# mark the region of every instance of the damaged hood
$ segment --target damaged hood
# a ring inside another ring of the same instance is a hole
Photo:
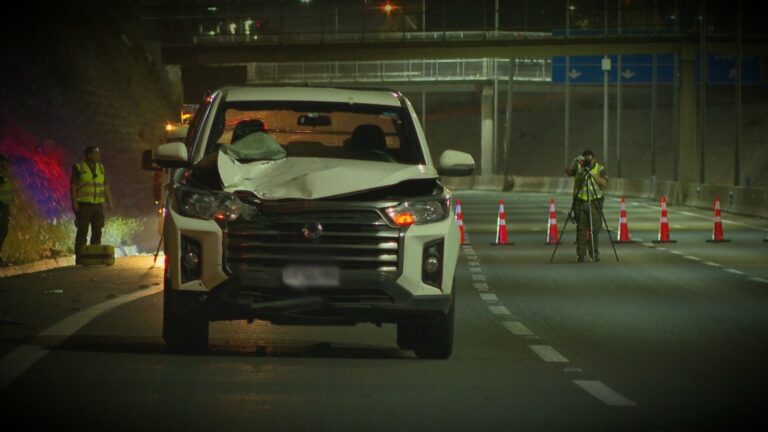
[[[220,152],[218,160],[218,169],[224,191],[248,190],[253,192],[262,199],[316,199],[370,190],[393,185],[408,180],[431,179],[439,177],[434,167],[423,165],[411,165],[343,159],[291,157],[278,160],[241,163],[231,156]]]

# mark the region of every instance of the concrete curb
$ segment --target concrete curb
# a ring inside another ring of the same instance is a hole
[[[42,260],[26,264],[12,266],[0,268],[0,278],[25,274],[43,271],[55,268],[71,266],[75,266],[75,256],[73,255],[62,257]]]
[[[75,266],[75,255],[42,260],[30,263],[5,267],[0,267],[0,279],[7,277],[43,271],[62,267]],[[140,255],[135,244],[130,246],[119,246],[115,247],[115,258],[130,256],[135,256]]]

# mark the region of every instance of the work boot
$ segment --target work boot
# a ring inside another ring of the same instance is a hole
[[[578,263],[582,263],[585,262],[585,257],[583,256],[577,256],[576,262]]]
[[[596,254],[592,255],[591,256],[593,262],[600,262],[599,253],[595,253]]]

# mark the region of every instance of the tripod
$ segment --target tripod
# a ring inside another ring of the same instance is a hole
[[[586,186],[587,198],[587,204],[589,219],[590,247],[590,255],[595,256],[595,237],[593,227],[592,206],[592,202],[598,200],[596,187],[593,178],[590,174],[590,169],[586,167],[576,175],[581,176],[582,182],[582,188]],[[550,259],[551,264],[566,230],[570,220],[576,220],[576,211],[577,199],[575,195],[565,223],[559,237],[552,255]],[[618,255],[611,234],[607,221],[602,210],[602,205],[598,204],[594,207],[598,210],[601,220],[605,227],[617,262],[619,261]]]

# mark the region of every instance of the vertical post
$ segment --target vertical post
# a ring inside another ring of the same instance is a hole
[[[427,109],[426,100],[427,100],[426,95],[426,91],[422,91],[421,98],[421,108],[422,106],[421,113],[421,124],[424,135],[425,137],[426,135],[426,113]]]
[[[338,5],[338,0],[334,1],[334,25],[335,33],[338,34],[339,30],[339,24]]]
[[[495,33],[498,33],[499,29],[499,0],[495,0],[494,15],[494,29]]]
[[[617,177],[621,177],[622,173],[621,156],[621,129],[622,107],[622,54],[617,54],[616,91],[616,140],[615,144],[617,171]]]
[[[680,127],[680,105],[679,101],[680,85],[680,53],[675,53],[673,57],[673,101],[672,124],[672,134],[674,157],[674,172],[673,181],[680,181],[680,164],[679,160],[680,150],[680,133],[677,132]]]
[[[736,124],[736,133],[734,165],[734,186],[741,186],[741,158],[742,136],[742,83],[743,37],[743,0],[738,0],[737,13],[738,13],[737,22],[737,41],[736,76],[736,95],[735,99],[737,119]]]
[[[492,84],[487,83],[482,86],[481,105],[481,162],[480,173],[482,176],[493,175],[493,131],[495,126],[493,122],[493,100],[494,92]]]
[[[501,174],[505,176],[509,174],[509,153],[511,145],[512,135],[512,121],[513,87],[513,83],[515,70],[514,67],[516,62],[516,58],[510,58],[509,61],[510,64],[508,80],[506,105],[505,118],[505,124],[502,162],[503,162],[502,170]]]
[[[622,80],[623,76],[622,65],[622,54],[617,54],[616,91],[616,141],[615,145],[616,151],[616,156],[617,176],[622,177],[621,141],[621,130],[622,108]],[[622,33],[622,0],[617,0],[617,32],[620,36]]]
[[[680,52],[679,67],[679,118],[678,127],[679,139],[678,143],[679,149],[678,163],[679,167],[679,181],[684,188],[688,183],[695,182],[699,175],[697,165],[699,161],[697,151],[699,149],[697,137],[696,69],[696,49],[694,44],[683,44]]]
[[[603,160],[607,162],[608,156],[608,143],[609,111],[608,88],[608,80],[611,67],[611,60],[606,54],[602,61],[601,67],[603,71],[603,90],[604,96],[603,105]]]
[[[570,56],[566,56],[565,63],[565,104],[564,147],[564,161],[566,166],[570,160],[570,100],[571,95],[570,82]]]
[[[654,52],[652,59],[652,87],[651,110],[651,144],[650,148],[651,160],[651,176],[654,181],[656,177],[656,131],[657,127],[656,123],[657,113],[657,91],[658,87],[657,82],[657,73],[658,63],[657,54]]]
[[[422,33],[425,33],[426,31],[426,0],[422,0],[422,14],[421,12],[422,18]]]
[[[699,87],[698,132],[696,135],[698,140],[699,154],[699,183],[706,183],[706,154],[705,150],[706,144],[705,140],[706,120],[706,86],[708,79],[707,62],[708,58],[706,50],[706,0],[701,0],[701,6],[699,20],[700,39],[699,44]]]
[[[499,150],[498,139],[498,132],[499,94],[498,69],[498,58],[494,58],[493,61],[493,96],[493,138],[494,160],[494,174],[496,174],[496,168],[499,162],[498,157]]]

